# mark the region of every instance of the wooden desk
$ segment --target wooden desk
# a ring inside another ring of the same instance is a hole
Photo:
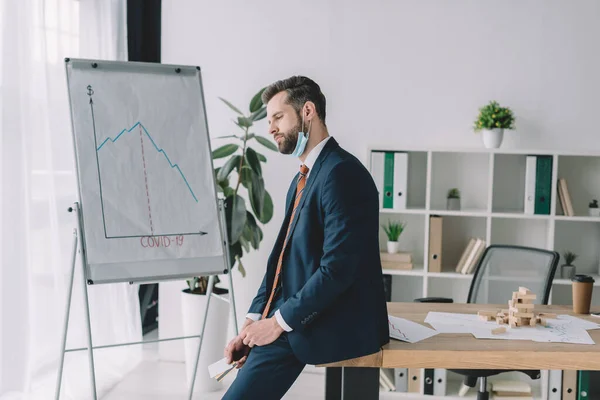
[[[494,340],[476,339],[470,334],[440,334],[414,344],[403,342],[393,339],[378,352],[372,355],[342,362],[322,365],[326,367],[343,367],[328,369],[326,399],[353,399],[352,393],[360,392],[361,399],[377,399],[379,395],[379,383],[378,370],[373,367],[398,368],[494,369],[503,369],[546,370],[550,369],[569,370],[600,370],[600,329],[587,331],[596,344],[592,345],[551,343],[544,343],[521,340]],[[503,305],[493,305],[446,303],[388,303],[388,314],[430,326],[423,322],[429,311],[476,314],[479,310],[507,308]],[[600,318],[587,315],[574,314],[570,306],[536,306],[536,312],[546,312],[572,315],[591,321],[600,323]],[[364,385],[369,388],[368,394],[355,388],[356,384]],[[339,383],[341,390],[335,390],[338,383],[338,375],[345,378]]]

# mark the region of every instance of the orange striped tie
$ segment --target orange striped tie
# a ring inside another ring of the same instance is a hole
[[[263,320],[268,315],[269,311],[277,286],[281,270],[283,257],[286,246],[289,238],[289,234],[292,223],[294,219],[295,213],[303,193],[304,188],[306,183],[306,179],[309,168],[303,164],[300,168],[300,175],[297,184],[296,195],[293,208],[292,214],[289,222],[285,240],[280,254],[276,271],[273,285],[272,289],[271,294],[262,315]]]

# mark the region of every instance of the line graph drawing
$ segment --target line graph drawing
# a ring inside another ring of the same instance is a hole
[[[177,134],[169,133],[153,137],[140,119],[129,128],[123,129],[115,136],[106,136],[98,145],[103,128],[97,126],[97,116],[95,111],[92,85],[87,85],[89,100],[99,184],[100,198],[105,238],[112,239],[155,236],[205,235],[207,233],[194,228],[201,225],[200,220],[189,216],[199,215],[198,205],[199,200],[178,162],[173,162],[164,146],[170,144],[169,150],[177,152]],[[169,142],[161,146],[157,145],[161,138]]]
[[[389,320],[388,320],[390,331],[390,336],[399,340],[408,341],[408,336],[404,333],[398,328]]]
[[[178,164],[173,164],[169,157],[163,149],[158,147],[152,137],[148,132],[146,128],[142,123],[138,121],[132,127],[128,129],[124,129],[113,139],[109,137],[104,140],[97,148],[97,152],[108,142],[116,143],[119,138],[125,133],[129,133],[139,126],[144,132],[156,150],[158,152],[162,154],[168,162],[171,168],[175,168],[179,173],[184,181],[190,192],[195,201],[198,202],[198,200],[194,192],[190,186],[187,179],[184,174],[180,168]]]

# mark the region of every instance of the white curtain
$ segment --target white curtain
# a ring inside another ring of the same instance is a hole
[[[0,300],[0,399],[52,399],[55,389],[66,300],[75,218],[66,209],[77,200],[71,129],[64,63],[64,57],[126,60],[126,0],[0,0]],[[137,285],[113,284],[88,287],[94,346],[142,340]],[[94,351],[98,396],[107,392],[141,361],[141,345]],[[87,351],[70,353],[66,355],[61,399],[91,399]],[[78,258],[73,293],[67,348],[86,347],[81,265]]]

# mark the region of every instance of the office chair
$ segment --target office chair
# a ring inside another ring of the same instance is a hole
[[[517,291],[520,286],[526,287],[538,296],[533,303],[547,305],[555,273],[560,257],[558,252],[529,247],[508,245],[490,245],[484,252],[477,265],[470,287],[467,303],[496,304],[506,304],[512,297],[513,292]],[[540,379],[540,370],[507,370],[451,369],[449,370],[465,376],[462,391],[476,385],[478,378],[480,382],[477,400],[489,400],[489,395],[487,388],[487,378],[503,372],[516,371],[524,373],[534,379]],[[438,302],[451,303],[454,299],[442,297],[427,297],[413,300],[417,302]]]

